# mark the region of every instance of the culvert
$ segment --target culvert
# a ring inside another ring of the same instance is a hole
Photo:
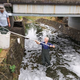
[[[22,21],[15,21],[14,24],[13,28],[14,27],[23,27],[23,25]]]

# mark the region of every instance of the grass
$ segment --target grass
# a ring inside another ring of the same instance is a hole
[[[35,21],[36,20],[42,17],[38,17],[30,16],[25,17],[29,20]]]
[[[0,54],[2,50],[3,49],[0,49]]]
[[[32,16],[27,16],[24,18],[27,18],[29,20],[33,21],[33,22],[37,20],[38,19],[43,18],[44,19],[53,20],[53,21],[57,18],[55,17],[42,17],[36,16],[38,17]]]
[[[21,16],[17,16],[13,18],[16,20],[22,20],[24,18]]]

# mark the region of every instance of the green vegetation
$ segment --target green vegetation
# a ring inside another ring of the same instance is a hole
[[[53,17],[42,17],[36,16],[38,17],[32,16],[26,16],[25,19],[26,17],[29,21],[27,22],[31,21],[29,22],[33,21],[33,22],[41,18],[51,20],[55,21],[54,20],[57,18]]]
[[[13,80],[17,80],[17,78],[13,78]]]
[[[2,50],[3,49],[0,49],[0,54]]]
[[[19,19],[22,19],[22,16],[19,16]]]
[[[10,64],[10,69],[12,73],[14,73],[16,66],[15,65],[11,66]]]
[[[28,17],[24,17],[27,18],[29,20],[34,21],[42,17],[38,17],[30,16],[26,16]]]
[[[3,62],[6,63],[6,59],[4,58]]]
[[[16,20],[22,20],[24,18],[21,16],[17,16],[13,18]]]

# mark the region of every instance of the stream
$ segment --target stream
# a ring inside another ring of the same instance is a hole
[[[79,63],[80,59],[80,45],[76,43],[69,38],[69,36],[63,34],[59,31],[58,31],[54,28],[50,26],[43,24],[39,24],[39,25],[37,24],[31,23],[26,25],[26,34],[25,32],[26,37],[31,38],[29,39],[25,39],[25,46],[26,52],[25,50],[26,55],[23,58],[21,66],[20,73],[18,80],[80,80],[80,61]],[[43,66],[41,63],[41,45],[36,44],[34,40],[37,40],[41,42],[45,40],[44,39],[47,35],[49,38],[49,42],[53,44],[54,46],[55,44],[55,49],[51,48],[50,47],[50,52],[49,52],[51,60],[50,63],[51,61],[51,66],[49,67]]]

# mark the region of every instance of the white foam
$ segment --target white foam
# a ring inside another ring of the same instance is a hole
[[[35,69],[36,70],[25,69],[27,70],[21,69],[21,74],[19,75],[19,79],[17,80],[54,80],[51,78],[47,77],[45,72],[44,71],[40,71]]]
[[[48,29],[53,30],[55,31],[56,29],[48,25],[46,25],[42,23],[40,23],[40,26],[44,27]]]
[[[80,77],[80,63],[76,62],[75,63],[75,64],[70,66],[72,71],[75,73],[76,73],[77,76]]]

